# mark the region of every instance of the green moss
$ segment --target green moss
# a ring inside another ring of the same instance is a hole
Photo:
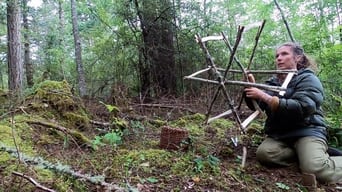
[[[16,123],[13,128],[6,125],[0,125],[0,133],[1,143],[6,146],[12,148],[18,147],[21,152],[24,152],[28,154],[33,154],[33,149],[31,141],[30,143],[31,132],[29,131],[24,132],[25,129],[27,129],[27,125],[22,123]]]
[[[35,167],[35,171],[39,180],[43,182],[52,181],[53,181],[53,180],[55,176],[54,172],[50,170],[46,169],[38,168],[40,167]]]
[[[0,164],[3,165],[7,163],[9,162],[7,161],[9,161],[11,157],[8,153],[0,151]]]
[[[194,171],[194,158],[193,154],[189,154],[189,153],[179,158],[177,158],[177,161],[176,161],[172,164],[171,171],[172,174],[180,176],[191,176],[195,174]]]
[[[112,168],[112,174],[118,177],[124,177],[128,176],[144,174],[151,175],[156,174],[158,175],[162,173],[168,173],[171,165],[173,157],[171,152],[158,149],[149,149],[145,150],[120,150],[114,159],[112,164],[117,166]],[[134,172],[130,171],[134,169]]]
[[[128,125],[128,122],[120,118],[116,117],[115,117],[112,119],[112,123],[111,124],[113,129],[117,129],[122,130],[127,129]]]
[[[14,142],[12,133],[12,128],[6,125],[0,125],[0,135],[2,139],[1,138],[1,142],[2,142],[6,145],[10,146],[14,146]],[[15,138],[19,140],[19,138],[18,137],[14,137]]]
[[[89,121],[90,123],[90,121],[87,115],[81,113],[71,112],[65,112],[64,114],[63,112],[63,116],[67,122],[68,126],[69,127],[76,128],[80,130],[85,130],[89,128],[90,126]]]
[[[149,122],[152,124],[159,127],[167,124],[167,122],[162,120],[157,119],[152,122]]]
[[[187,121],[191,121],[194,122],[199,123],[199,124],[204,122],[206,117],[205,116],[204,114],[196,113],[197,114],[189,115],[183,117],[181,117]]]
[[[175,125],[176,126],[181,127],[185,126],[190,123],[194,124],[198,124],[199,125],[204,123],[205,119],[205,115],[197,113],[196,114],[184,116],[180,118],[177,120],[171,122],[171,124]]]
[[[235,127],[234,122],[230,121],[231,120],[221,119],[217,119],[213,121],[209,124],[213,127],[215,127],[219,129],[226,129],[224,130],[228,129],[233,128]]]
[[[2,89],[0,89],[0,102],[1,106],[2,106],[8,102],[8,93],[6,92]]]
[[[35,91],[36,91],[35,98],[40,100],[44,103],[47,103],[54,106],[59,110],[73,110],[78,107],[77,106],[73,98],[73,95],[71,91],[71,88],[67,82],[68,81],[53,81],[47,80],[37,85]]]
[[[125,150],[120,151],[125,153],[126,154],[121,154],[117,159],[120,163],[121,164],[126,163],[129,161],[131,166],[138,166],[142,163],[147,162],[149,162],[152,166],[161,167],[169,166],[170,161],[168,160],[172,157],[171,152],[163,150],[157,149],[148,149],[144,150],[129,150],[131,151]]]
[[[53,179],[55,179],[53,183],[53,187],[51,187],[57,191],[89,191],[86,185],[81,181],[77,179],[72,178],[65,176],[58,176]]]
[[[69,134],[75,139],[78,144],[82,146],[83,145],[85,145],[89,147],[92,145],[91,142],[91,140],[82,133],[78,131],[74,130],[70,130],[70,133]]]
[[[38,141],[37,144],[41,145],[54,144],[58,144],[60,141],[61,140],[57,137],[55,136],[57,135],[43,134],[38,135],[40,136]]]

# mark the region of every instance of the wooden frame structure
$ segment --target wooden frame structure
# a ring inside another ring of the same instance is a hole
[[[252,62],[259,38],[265,23],[265,21],[263,21],[258,30],[255,40],[254,48],[249,60],[248,66],[245,68],[237,58],[235,55],[243,33],[244,27],[239,27],[235,43],[233,47],[232,47],[223,33],[218,36],[213,36],[201,37],[197,33],[196,40],[206,57],[207,67],[192,74],[184,77],[184,79],[194,80],[217,85],[217,88],[209,106],[206,116],[206,122],[207,124],[216,119],[224,117],[233,114],[235,120],[239,126],[242,133],[245,133],[248,125],[262,112],[254,100],[253,104],[256,110],[245,119],[242,120],[238,111],[242,102],[243,96],[238,106],[236,105],[229,93],[227,87],[231,85],[250,86],[256,87],[265,90],[277,91],[279,95],[284,95],[288,84],[296,73],[296,70],[249,70],[250,66]],[[222,39],[230,52],[229,62],[226,69],[220,68],[216,65],[206,46],[206,42],[211,41],[217,41]],[[284,82],[281,86],[273,86],[257,83],[248,82],[248,74],[251,73],[286,74],[288,74]],[[213,105],[217,98],[220,92],[222,92],[228,104],[228,109],[218,115],[211,117],[210,115]],[[231,73],[242,73],[247,81],[236,81],[228,80],[227,76]],[[214,75],[216,79],[208,79],[198,76],[206,72],[209,72]],[[231,70],[234,60],[237,64],[240,70]],[[237,138],[231,138],[235,145],[237,145]]]

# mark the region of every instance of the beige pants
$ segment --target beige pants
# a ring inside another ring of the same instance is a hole
[[[317,180],[323,183],[334,183],[342,181],[342,156],[330,157],[326,152],[328,147],[325,141],[319,138],[315,137],[304,137],[299,139],[291,146],[283,142],[267,137],[258,148],[256,153],[258,161],[263,164],[268,165],[278,165],[287,166],[298,160],[300,168],[303,173],[311,173],[316,175]]]

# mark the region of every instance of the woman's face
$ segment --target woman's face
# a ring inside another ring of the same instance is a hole
[[[276,61],[277,69],[281,70],[296,69],[297,67],[296,57],[293,52],[290,46],[280,46],[276,51]]]

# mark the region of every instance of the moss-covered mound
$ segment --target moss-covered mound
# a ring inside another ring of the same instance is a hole
[[[49,119],[62,120],[64,126],[77,129],[84,130],[90,128],[89,122],[89,118],[84,107],[80,98],[76,96],[72,93],[70,85],[65,81],[52,81],[48,80],[42,82],[34,87],[34,94],[31,101],[31,106],[35,109],[35,113],[37,113]]]

